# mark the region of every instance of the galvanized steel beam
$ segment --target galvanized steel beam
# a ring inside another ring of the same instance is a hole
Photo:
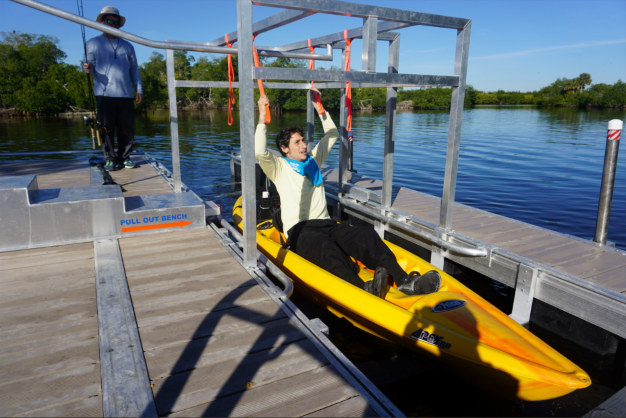
[[[148,373],[120,250],[117,240],[100,240],[94,242],[96,284],[101,372],[102,380],[102,398],[104,417],[157,417],[157,413]]]
[[[239,58],[239,87],[240,125],[241,157],[242,195],[243,234],[244,240],[243,245],[244,267],[255,267],[257,263],[256,234],[255,158],[254,153],[254,141],[255,117],[253,80],[254,76],[253,72],[252,17],[252,6],[249,0],[237,0],[237,28],[240,35],[239,48],[243,53]]]
[[[353,17],[366,18],[369,16],[376,16],[381,20],[414,24],[446,28],[461,29],[465,27],[469,21],[468,19],[459,18],[416,12],[405,10],[366,5],[341,1],[325,0],[252,0],[254,5],[266,6],[305,11],[314,10],[318,13],[323,13]]]
[[[254,79],[277,80],[301,80],[305,81],[312,80],[318,81],[343,82],[349,81],[353,82],[386,84],[390,86],[437,86],[454,87],[459,85],[460,81],[460,75],[449,76],[406,74],[396,74],[352,72],[342,71],[311,70],[307,69],[294,68],[257,67],[253,69]]]
[[[443,193],[442,195],[440,215],[440,227],[451,230],[452,226],[459,156],[465,91],[468,62],[471,25],[471,20],[464,29],[457,30],[457,39],[454,74],[458,77],[459,83],[452,90],[452,96],[446,161]]]
[[[317,12],[311,11],[307,11],[285,10],[253,24],[252,29],[253,33],[261,34],[268,31],[291,23],[315,14]],[[208,43],[205,45],[220,46],[225,46],[226,44],[225,36],[221,37]],[[232,43],[238,41],[238,32],[236,31],[228,34],[229,42]]]
[[[177,194],[181,192],[181,176],[180,167],[179,144],[177,112],[177,103],[175,81],[174,56],[174,51],[169,49],[166,52],[166,66],[168,89],[171,136],[172,165],[174,181],[174,190]]]
[[[377,40],[377,34],[378,20],[376,16],[369,16],[364,19],[363,29],[362,62],[362,71],[370,73],[376,73],[376,62]]]
[[[387,88],[386,107],[385,135],[384,150],[383,177],[382,202],[383,207],[387,208],[391,207],[391,203],[393,180],[393,169],[395,142],[395,125],[397,97],[397,88]],[[399,61],[399,56],[400,36],[398,35],[389,45],[388,70],[389,75],[398,73]]]

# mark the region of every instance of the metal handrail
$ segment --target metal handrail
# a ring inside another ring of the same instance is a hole
[[[58,8],[44,4],[34,0],[10,0],[12,1],[41,11],[118,37],[146,46],[158,49],[173,50],[181,50],[203,52],[229,54],[238,54],[238,49],[236,48],[213,46],[201,43],[180,41],[155,41],[132,34],[74,14]],[[258,49],[258,54],[262,56],[291,58],[313,60],[332,61],[332,48],[328,45],[326,54],[301,54]]]
[[[268,259],[261,252],[257,250],[257,254],[258,258],[281,283],[284,287],[284,292],[289,299],[294,291],[293,287],[293,283],[290,278]],[[226,228],[239,242],[243,242],[243,236],[231,225],[224,219],[220,220],[220,224]]]
[[[488,254],[486,249],[481,247],[473,248],[464,247],[460,245],[449,242],[441,238],[420,229],[411,226],[387,216],[384,215],[372,209],[363,206],[344,198],[337,198],[341,204],[356,210],[358,210],[384,222],[406,231],[427,239],[433,243],[446,250],[454,252],[458,254],[474,257],[487,257]]]

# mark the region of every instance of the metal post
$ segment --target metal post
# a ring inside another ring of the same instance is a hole
[[[454,75],[459,76],[459,85],[452,88],[452,95],[447,152],[445,170],[444,185],[441,203],[440,216],[440,227],[444,229],[451,229],[452,226],[459,154],[465,90],[467,72],[471,25],[470,20],[465,27],[457,31],[457,38]]]
[[[378,18],[375,16],[370,16],[363,19],[364,23],[363,25],[362,52],[362,71],[370,73],[376,72],[376,57],[378,25]]]
[[[386,107],[385,139],[384,146],[383,186],[382,193],[382,206],[388,209],[391,205],[393,178],[394,146],[395,148],[395,125],[397,97],[397,88],[387,88]],[[388,73],[398,73],[399,60],[400,34],[389,44]]]
[[[619,147],[621,131],[623,127],[623,121],[615,119],[608,122],[608,129],[606,147],[598,211],[595,237],[594,241],[606,246],[608,232],[608,228],[615,180]]]
[[[347,181],[347,161],[348,155],[346,123],[347,125],[347,112],[345,104],[346,94],[345,86],[341,89],[340,102],[340,118],[339,135],[340,133],[339,165],[338,188],[342,191],[342,184]],[[342,49],[342,69],[345,68],[346,50]]]
[[[177,103],[175,81],[174,58],[174,51],[169,49],[166,52],[166,66],[168,89],[171,133],[172,155],[172,172],[174,183],[174,190],[176,193],[180,193],[182,188],[180,167],[179,146],[178,126],[177,115]]]
[[[255,207],[256,203],[255,188],[254,125],[255,120],[254,101],[252,35],[252,5],[250,0],[237,0],[237,17],[238,43],[240,52],[238,69],[239,75],[240,131],[242,192],[243,239],[244,267],[251,268],[257,266],[256,232],[256,214]]]
[[[307,93],[307,138],[306,136],[307,144],[307,152],[309,153],[313,150],[314,146],[314,126],[315,110],[312,102],[310,98],[310,90],[307,90],[306,95]]]
[[[352,135],[349,135],[348,145],[349,145],[348,149],[348,153],[349,155],[347,167],[348,171],[353,172],[353,154],[354,150],[353,149],[354,144],[353,137]]]

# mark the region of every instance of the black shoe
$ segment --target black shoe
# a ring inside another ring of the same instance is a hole
[[[369,281],[364,284],[364,290],[373,295],[384,299],[387,293],[388,275],[387,271],[385,267],[379,267],[375,269],[374,280]]]
[[[397,287],[399,290],[407,295],[418,295],[434,293],[440,290],[441,284],[441,276],[437,271],[433,270],[420,276],[418,272],[415,271],[411,272],[402,285]]]

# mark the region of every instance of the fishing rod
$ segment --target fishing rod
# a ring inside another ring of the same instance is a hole
[[[87,126],[91,125],[92,149],[96,149],[95,145],[94,130],[97,137],[98,146],[101,146],[100,134],[97,122],[94,116],[94,100],[95,102],[90,73],[85,73],[87,80],[88,99],[90,112],[90,117],[83,116],[83,121],[86,127]],[[87,62],[87,55],[86,44],[85,29],[85,25],[80,25],[84,49],[84,62]],[[77,0],[78,13],[80,17],[84,17],[82,0]]]

